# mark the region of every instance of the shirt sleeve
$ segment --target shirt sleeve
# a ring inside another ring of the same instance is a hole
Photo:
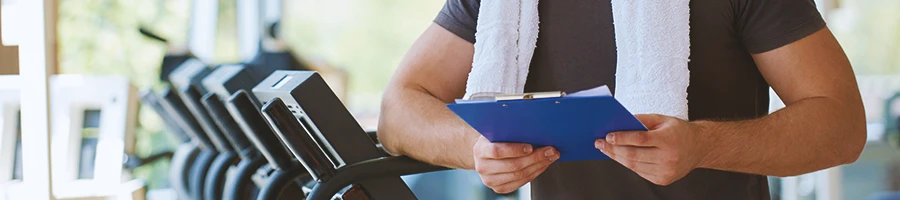
[[[739,14],[736,18],[736,30],[745,46],[749,52],[755,54],[770,51],[801,39],[825,27],[825,23],[817,9],[813,0],[737,0],[735,11]]]
[[[478,13],[480,4],[480,0],[447,0],[443,8],[434,20],[436,24],[444,28],[450,32],[474,44]]]

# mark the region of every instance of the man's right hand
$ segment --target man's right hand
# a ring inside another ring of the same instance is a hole
[[[545,171],[549,166],[560,157],[558,152],[551,146],[534,149],[530,144],[514,143],[492,143],[485,138],[480,136],[473,147],[473,151],[475,159],[475,169],[480,176],[484,184],[492,189],[496,192],[502,194],[510,193],[529,182]]]

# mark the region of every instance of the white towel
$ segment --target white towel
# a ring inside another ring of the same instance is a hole
[[[631,112],[637,114],[662,114],[688,120],[687,89],[689,82],[689,73],[687,64],[690,51],[689,22],[689,0],[644,1],[634,0],[612,0],[612,7],[617,49],[616,98]],[[467,82],[466,99],[476,99],[480,96],[488,95],[522,93],[538,35],[539,16],[537,8],[538,0],[482,0],[476,30],[475,52],[472,69]]]
[[[519,0],[505,1],[490,0],[481,2],[479,16],[477,21],[475,51],[473,59],[473,66],[467,84],[465,99],[476,99],[480,96],[492,96],[498,94],[511,94],[523,92],[531,60],[536,44],[538,33],[538,13],[537,8],[538,0]]]

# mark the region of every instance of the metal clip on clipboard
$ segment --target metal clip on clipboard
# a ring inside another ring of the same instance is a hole
[[[544,98],[557,98],[565,96],[566,93],[561,91],[554,91],[552,92],[545,92],[527,93],[519,94],[499,95],[493,98],[497,101],[521,100],[543,99]]]
[[[566,95],[566,93],[561,91],[554,91],[550,92],[537,92],[533,93],[511,94],[506,94],[484,93],[476,94],[467,99],[456,99],[454,103],[461,104],[474,103],[495,102],[500,101],[523,100],[541,99],[548,98],[558,98],[562,97]]]

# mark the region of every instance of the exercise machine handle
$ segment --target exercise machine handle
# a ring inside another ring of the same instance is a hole
[[[227,99],[226,106],[230,110],[236,121],[243,130],[248,138],[266,159],[273,168],[280,170],[287,170],[295,166],[292,155],[285,149],[279,138],[268,124],[260,112],[258,105],[246,90],[240,90]]]
[[[362,181],[383,178],[397,177],[407,175],[446,170],[449,170],[449,168],[432,165],[404,156],[395,156],[393,157],[385,157],[373,159],[345,166],[337,169],[335,174],[327,181],[321,182],[317,184],[308,195],[307,200],[329,200],[342,189],[347,186]]]
[[[238,126],[235,121],[226,109],[220,98],[215,93],[209,93],[201,98],[201,102],[209,113],[212,119],[221,130],[226,138],[235,150],[236,153],[243,159],[251,159],[256,156],[256,151],[249,143],[248,139]]]
[[[185,104],[198,121],[218,152],[222,152],[233,151],[229,143],[216,125],[212,121],[211,117],[207,111],[201,106],[200,100],[203,95],[200,91],[200,89],[193,85],[188,85],[190,86],[181,89],[181,92],[184,96]]]
[[[190,114],[179,95],[170,87],[166,87],[161,92],[161,96],[162,98],[160,102],[163,108],[169,111],[168,113],[172,115],[174,122],[178,123],[182,130],[197,143],[200,148],[204,150],[214,150],[214,146],[207,135],[204,133],[196,119]]]
[[[335,169],[334,165],[318,144],[317,140],[312,137],[307,130],[298,120],[298,119],[280,98],[274,98],[262,107],[263,114],[275,129],[275,133],[280,137],[282,141],[307,170],[314,180],[321,182],[327,181],[334,175]]]
[[[149,89],[145,89],[147,90],[142,91],[140,97],[142,104],[150,106],[162,119],[165,125],[166,129],[170,131],[182,141],[180,142],[186,142],[190,140],[190,137],[186,135],[185,131],[179,126],[177,122],[173,121],[174,117],[162,106],[158,95]]]

